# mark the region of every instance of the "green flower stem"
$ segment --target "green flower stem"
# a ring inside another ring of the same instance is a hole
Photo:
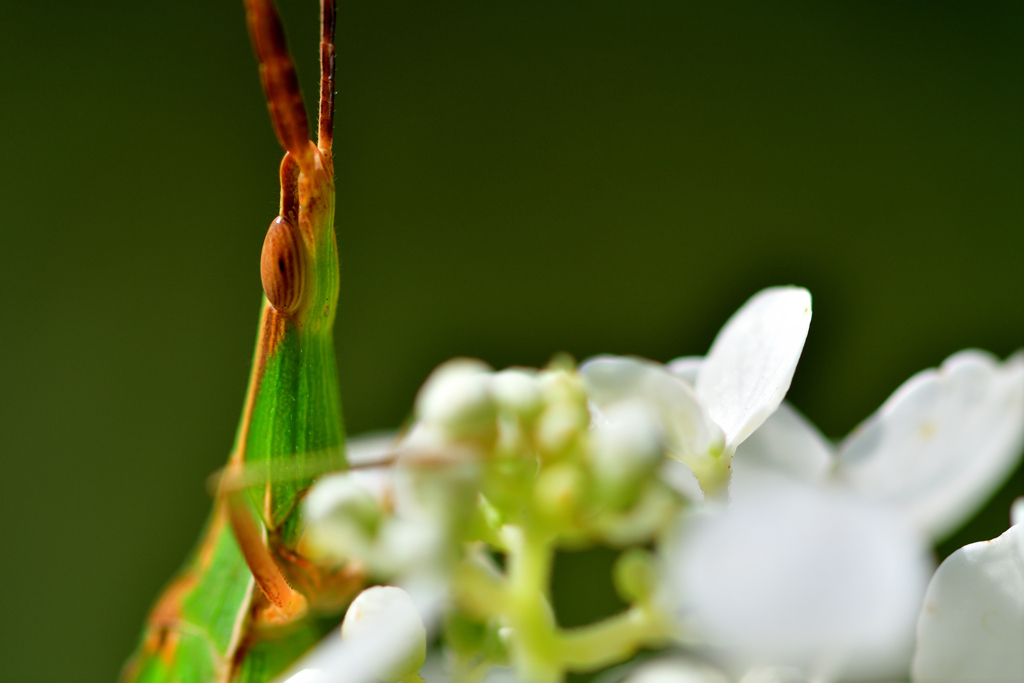
[[[647,646],[663,646],[668,640],[671,633],[668,623],[648,605],[636,605],[625,612],[591,625],[562,631],[559,638],[558,649],[561,664],[568,669],[591,670],[623,661],[635,653],[639,648]]]
[[[726,449],[721,452],[711,452],[698,456],[681,457],[680,460],[691,469],[705,495],[710,499],[725,499],[728,494],[729,484],[731,480],[731,463],[733,456],[733,449]]]
[[[536,520],[527,519],[520,525],[505,524],[500,530],[503,544],[507,549],[507,575],[501,576],[483,560],[467,557],[461,564],[455,581],[456,601],[463,610],[477,618],[488,620],[496,617],[511,627],[510,652],[521,679],[536,683],[560,683],[566,670],[592,670],[623,661],[643,647],[657,647],[667,643],[672,633],[669,622],[646,599],[620,614],[591,625],[567,630],[558,629],[548,595],[556,532]]]
[[[554,615],[546,597],[548,590],[553,552],[551,542],[554,536],[528,521],[521,527],[507,526],[502,529],[509,550],[508,561],[508,618],[513,630],[514,644],[512,653],[522,678],[533,683],[556,683],[562,679],[562,668],[559,663],[558,640]]]
[[[494,616],[503,614],[508,610],[509,596],[505,579],[474,559],[470,558],[459,564],[457,576],[452,583],[456,601],[461,608],[479,618],[486,620]]]

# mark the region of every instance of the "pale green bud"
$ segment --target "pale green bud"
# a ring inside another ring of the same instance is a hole
[[[538,375],[545,407],[538,419],[535,429],[535,440],[542,452],[549,456],[563,454],[588,428],[590,418],[583,384],[575,373],[562,370],[547,370]]]
[[[561,403],[577,404],[585,406],[586,402],[586,392],[582,381],[577,373],[564,370],[544,370],[537,377],[540,386],[544,402],[549,405]]]
[[[560,455],[574,443],[585,432],[588,418],[585,412],[571,404],[557,404],[547,408],[539,417],[535,430],[535,436],[536,442],[541,451],[547,455]]]
[[[535,485],[534,494],[537,507],[548,518],[562,522],[567,522],[572,518],[580,502],[583,492],[584,484],[582,474],[577,467],[567,462],[562,462],[546,468],[542,470]]]
[[[613,578],[615,587],[620,596],[627,602],[635,602],[649,599],[656,587],[656,561],[649,551],[636,548],[626,552],[619,557],[615,564],[613,571]]]

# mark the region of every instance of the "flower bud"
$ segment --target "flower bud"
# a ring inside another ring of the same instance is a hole
[[[543,404],[540,384],[536,377],[522,370],[514,369],[507,369],[495,374],[492,379],[492,391],[499,408],[514,414],[523,419],[528,420],[536,416]]]
[[[583,488],[582,474],[577,467],[566,462],[560,462],[541,471],[535,486],[534,496],[537,506],[547,517],[565,523],[571,519],[579,504]]]
[[[586,430],[589,424],[590,416],[587,408],[586,397],[582,383],[577,375],[564,371],[544,371],[539,378],[545,407],[538,419],[535,429],[536,443],[543,453],[549,456],[559,456],[564,454]]]
[[[613,573],[614,585],[620,596],[627,602],[635,602],[648,599],[656,588],[656,576],[655,561],[650,552],[637,547],[626,552],[618,558],[614,566]]]
[[[426,631],[418,612],[410,596],[400,588],[389,586],[375,586],[362,591],[348,608],[341,627],[343,639],[363,639],[381,651],[384,667],[379,675],[388,683],[395,683],[416,672],[423,666],[426,656]]]
[[[304,501],[304,508],[308,525],[309,540],[318,551],[338,559],[359,555],[378,531],[387,503],[390,487],[389,476],[382,469],[353,472],[344,472],[322,478],[309,492]]]
[[[479,361],[464,359],[455,359],[439,366],[426,381],[417,396],[416,409],[420,420],[441,430],[449,439],[456,440],[471,438],[487,438],[495,430],[496,408],[490,388],[491,375],[489,366]]]
[[[627,400],[610,405],[603,413],[604,420],[594,428],[590,454],[590,462],[597,486],[598,497],[617,506],[628,505],[645,479],[656,469],[663,459],[663,440],[657,417],[643,402],[636,400]]]

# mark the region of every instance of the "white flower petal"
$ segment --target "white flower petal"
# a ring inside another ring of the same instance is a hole
[[[626,680],[626,683],[730,683],[725,674],[715,668],[679,657],[659,659],[642,664],[634,669]]]
[[[806,289],[795,287],[776,287],[761,291],[745,303],[730,319],[718,334],[697,376],[696,393],[712,419],[724,431],[727,447],[735,447],[754,431],[781,403],[790,384],[806,338],[811,318],[811,297]]]
[[[834,463],[833,447],[810,421],[789,404],[784,401],[771,416],[737,448],[732,464],[734,485],[755,468],[768,470],[810,482],[821,482]]]
[[[677,457],[703,456],[716,447],[721,440],[721,433],[706,417],[692,389],[684,382],[671,374],[661,365],[641,359],[629,357],[600,356],[584,362],[578,369],[584,381],[589,399],[600,412],[623,400],[632,399],[643,401],[659,420],[670,448]]]
[[[1015,525],[1024,523],[1024,497],[1018,497],[1013,502],[1011,506],[1011,525]]]
[[[349,464],[353,466],[365,466],[385,461],[394,456],[398,444],[399,436],[396,432],[388,431],[382,431],[363,434],[346,439],[346,457]]]
[[[798,667],[763,666],[759,666],[747,671],[738,683],[810,683],[807,677]]]
[[[910,660],[914,623],[921,601],[929,569],[921,539],[885,508],[836,490],[826,490],[784,479],[734,500],[723,512],[695,515],[682,527],[677,546],[669,551],[669,571],[677,599],[682,629],[695,638],[707,637],[707,645],[739,666],[767,663],[796,666],[813,673],[870,676],[905,675]]]
[[[701,504],[704,500],[704,494],[694,473],[689,467],[679,461],[666,459],[659,470],[659,477],[671,489],[691,502]]]
[[[695,386],[700,368],[704,361],[704,356],[684,356],[669,362],[667,366],[670,372],[684,381],[692,387]]]
[[[929,586],[917,626],[918,641],[912,669],[914,683],[1018,683],[1024,679],[1024,525],[1016,525],[995,540],[970,544],[950,555],[937,570]]]
[[[1024,433],[1024,355],[1019,354],[1003,363],[986,353],[969,349],[949,357],[938,370],[926,370],[909,379],[840,446],[839,474],[860,492],[898,507],[917,526],[937,540],[943,538],[970,518],[1019,461]]]

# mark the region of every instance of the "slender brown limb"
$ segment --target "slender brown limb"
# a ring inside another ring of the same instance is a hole
[[[275,606],[279,612],[279,621],[287,621],[304,615],[307,610],[307,600],[288,584],[265,544],[264,539],[253,512],[241,488],[224,481],[222,488],[225,494],[229,519],[235,536],[246,562],[253,574],[256,583],[271,604]],[[229,466],[225,479],[230,479],[236,469]]]
[[[300,200],[298,184],[300,169],[299,165],[291,153],[286,153],[281,163],[280,170],[281,195],[280,200],[280,216],[286,219],[294,226],[299,225],[299,206]]]
[[[274,128],[282,147],[294,156],[302,168],[310,168],[312,160],[309,139],[308,121],[293,62],[288,52],[282,23],[272,0],[244,0],[249,32],[258,61],[261,80]]]
[[[335,107],[335,78],[336,66],[335,45],[336,5],[335,0],[321,0],[321,40],[320,44],[321,64],[321,73],[319,99],[318,147],[324,155],[329,155],[332,147],[334,111]]]

